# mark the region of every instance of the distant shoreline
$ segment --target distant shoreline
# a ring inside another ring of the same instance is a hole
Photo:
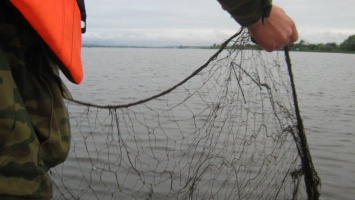
[[[155,46],[123,46],[117,45],[119,46],[112,45],[114,46],[108,45],[84,45],[81,47],[86,48],[143,48],[168,49],[219,49],[219,47],[215,46]],[[355,51],[351,51],[333,50],[328,50],[330,51],[324,50],[300,50],[292,49],[291,47],[290,51],[295,52],[301,52],[328,53],[338,53],[355,54]],[[260,50],[262,49],[258,46],[254,45],[246,48],[242,48],[240,49],[251,50]],[[228,49],[230,49],[230,47],[225,48]]]
[[[111,45],[84,45],[81,47],[90,48],[150,48],[173,49],[213,49],[208,46],[133,46]]]

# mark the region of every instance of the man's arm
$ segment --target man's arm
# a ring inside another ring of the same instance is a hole
[[[284,10],[277,6],[272,4],[271,0],[218,0],[221,5],[222,5],[223,9],[230,13],[233,18],[241,25],[247,28],[252,38],[262,47],[267,51],[271,51],[285,47],[285,46],[294,42],[298,40],[298,34],[297,29],[294,22],[284,11]]]

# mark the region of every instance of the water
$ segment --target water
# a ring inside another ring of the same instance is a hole
[[[300,106],[308,137],[310,149],[315,166],[322,180],[322,199],[354,199],[355,195],[355,108],[355,54],[310,53],[293,53],[292,56]]]
[[[352,199],[355,195],[355,139],[355,54],[349,54],[311,53],[291,52],[291,56],[300,106],[305,126],[311,153],[315,167],[322,181],[321,199]],[[198,67],[202,65],[216,50],[188,49],[140,49],[98,48],[83,48],[83,57],[85,68],[85,81],[79,86],[67,83],[75,99],[88,101],[99,104],[122,104],[127,103],[151,96],[160,92],[180,81]],[[85,160],[80,163],[85,167]]]

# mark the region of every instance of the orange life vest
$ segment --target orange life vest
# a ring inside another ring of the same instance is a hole
[[[81,56],[82,37],[81,22],[81,14],[76,0],[9,0],[21,13],[42,38],[63,64],[66,67],[60,69],[70,81],[77,84],[81,83],[83,76],[83,70]]]

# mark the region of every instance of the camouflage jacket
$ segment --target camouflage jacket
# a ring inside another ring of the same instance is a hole
[[[222,6],[222,8],[231,14],[231,15],[238,23],[244,27],[250,26],[256,22],[261,18],[269,17],[272,6],[272,0],[218,0],[218,1]]]

